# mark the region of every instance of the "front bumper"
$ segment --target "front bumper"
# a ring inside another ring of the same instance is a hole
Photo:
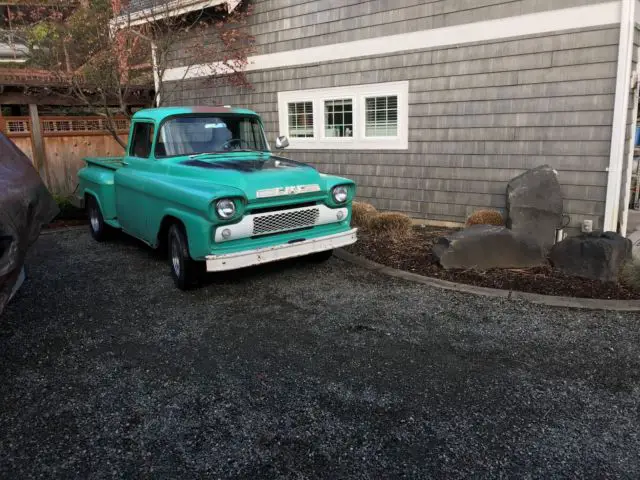
[[[357,239],[357,228],[348,231],[302,241],[227,254],[206,256],[206,267],[208,272],[226,271],[306,255],[342,247],[355,243]]]

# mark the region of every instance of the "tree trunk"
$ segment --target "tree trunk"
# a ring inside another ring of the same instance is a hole
[[[63,51],[65,59],[66,70],[68,74],[69,74],[73,73],[73,69],[71,63],[67,45],[66,41],[64,42],[63,43]]]

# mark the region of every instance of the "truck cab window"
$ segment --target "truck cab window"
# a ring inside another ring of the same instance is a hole
[[[154,125],[151,123],[141,122],[137,122],[134,127],[133,136],[131,142],[130,155],[140,158],[148,158],[150,154],[154,136]]]

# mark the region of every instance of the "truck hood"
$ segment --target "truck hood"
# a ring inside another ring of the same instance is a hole
[[[322,175],[311,166],[278,156],[267,154],[249,154],[243,155],[233,154],[231,155],[213,155],[179,160],[176,165],[188,176],[192,176],[218,184],[242,190],[249,201],[285,195],[297,194],[302,196],[306,193],[327,191],[325,181]]]

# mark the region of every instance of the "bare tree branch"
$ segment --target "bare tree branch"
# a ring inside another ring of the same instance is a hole
[[[244,73],[248,57],[253,51],[253,38],[247,32],[246,26],[251,10],[248,6],[230,13],[220,6],[177,15],[170,11],[169,2],[162,2],[154,8],[135,15],[122,9],[121,0],[82,0],[80,6],[75,9],[60,5],[12,9],[12,22],[22,22],[27,26],[31,65],[47,70],[57,81],[61,94],[67,95],[93,114],[103,116],[108,131],[124,148],[124,143],[118,134],[116,123],[118,117],[130,118],[132,105],[173,102],[192,71],[204,64],[209,74],[208,81],[244,87],[250,86]],[[182,69],[178,78],[171,81],[162,81],[168,72],[177,67]],[[160,80],[154,90],[154,72]],[[152,91],[154,95],[150,98],[143,93]],[[155,63],[152,57],[152,46],[155,51]],[[119,19],[115,28],[113,18]]]

